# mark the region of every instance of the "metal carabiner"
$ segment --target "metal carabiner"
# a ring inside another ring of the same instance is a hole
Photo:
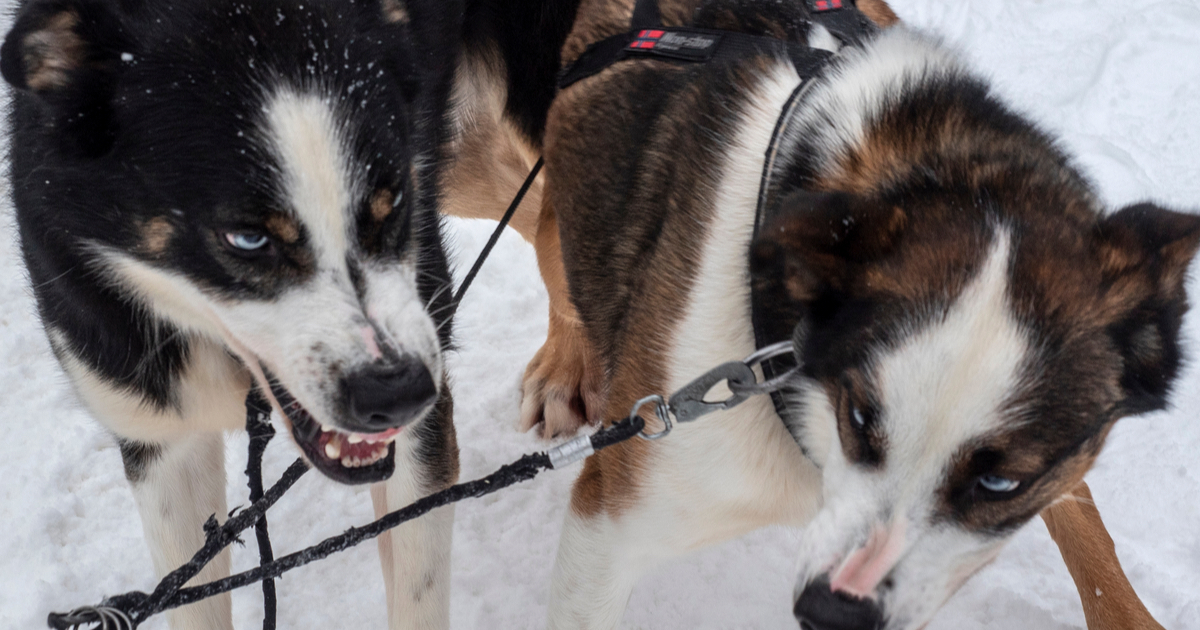
[[[689,422],[709,413],[733,408],[752,396],[770,393],[782,387],[797,370],[795,368],[759,384],[753,368],[766,361],[793,352],[793,342],[785,341],[762,348],[743,360],[724,363],[689,383],[670,396],[668,407],[679,423]],[[703,398],[711,389],[724,380],[732,395],[721,401],[707,401]]]
[[[684,386],[670,396],[668,407],[679,423],[690,422],[711,412],[733,408],[748,398],[749,394],[736,392],[735,385],[752,385],[756,379],[750,367],[739,361],[732,361],[720,365]],[[704,400],[704,396],[716,385],[723,381],[728,382],[732,395],[723,401],[712,402]]]
[[[650,403],[655,403],[655,416],[663,423],[664,427],[661,431],[655,433],[647,433],[644,427],[638,434],[640,438],[651,441],[659,439],[669,434],[673,427],[667,405],[665,399],[660,395],[656,394],[648,396],[637,401],[632,408],[628,417],[632,418],[639,415],[641,408]]]

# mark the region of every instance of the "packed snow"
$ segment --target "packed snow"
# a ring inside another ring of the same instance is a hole
[[[1193,0],[1129,2],[1117,0],[893,0],[892,5],[907,23],[938,32],[995,81],[997,91],[1062,139],[1111,206],[1152,198],[1177,208],[1200,208],[1200,6]],[[0,443],[0,628],[45,628],[45,616],[133,589],[149,591],[156,582],[116,445],[76,402],[38,324],[7,207],[0,247],[0,375],[4,438]],[[1168,629],[1200,629],[1200,372],[1193,361],[1180,380],[1171,411],[1120,421],[1088,479],[1129,577],[1149,609]],[[462,455],[462,479],[477,478],[525,452],[547,447],[532,435],[516,433],[520,374],[545,336],[547,300],[531,248],[512,232],[503,238],[458,315],[459,349],[449,357]],[[577,466],[458,507],[454,533],[452,623],[455,628],[522,628],[543,626],[550,574],[558,533]],[[797,532],[772,527],[667,564],[644,578],[632,596],[624,624],[632,628],[796,628],[790,612]],[[940,630],[1019,628],[1058,630],[1085,626],[1076,590],[1044,525],[1036,518],[1014,538],[997,560],[969,581],[929,626]],[[279,584],[281,629],[384,628],[384,593],[373,542],[287,575]],[[308,474],[270,513],[276,554],[291,551],[373,518],[368,493]],[[452,221],[450,227],[461,273],[486,239],[493,223]],[[245,505],[245,437],[238,433],[227,440],[228,505]],[[261,626],[261,592],[249,587],[233,595],[236,627]],[[283,436],[270,445],[266,465],[269,484],[298,454]],[[1185,321],[1190,356],[1200,357],[1200,309]],[[250,568],[257,558],[253,543],[234,550],[235,570]],[[1200,303],[1200,265],[1194,265],[1189,293]],[[161,617],[142,627],[165,629]]]

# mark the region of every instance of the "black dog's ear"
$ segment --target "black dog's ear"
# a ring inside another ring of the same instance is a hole
[[[1200,247],[1200,215],[1170,211],[1149,203],[1141,203],[1124,208],[1101,221],[1094,249],[1099,261],[1104,285],[1104,305],[1114,319],[1107,329],[1124,359],[1122,386],[1126,395],[1125,412],[1134,414],[1163,408],[1180,364],[1178,337],[1184,314],[1188,307],[1185,287],[1189,265]]]
[[[0,49],[0,74],[15,88],[32,93],[49,106],[58,123],[88,153],[102,152],[111,142],[111,100],[122,54],[133,52],[133,44],[117,14],[101,0],[36,0],[23,7]]]
[[[26,5],[17,18],[0,51],[0,73],[14,87],[44,95],[71,91],[81,83],[95,84],[100,75],[111,75],[119,63],[122,52],[127,52],[130,42],[119,19],[107,5],[101,2],[85,0],[41,0]]]
[[[386,23],[395,24],[408,24],[410,17],[405,0],[380,0],[383,18]]]
[[[756,282],[775,285],[786,292],[788,299],[795,301],[811,300],[826,289],[842,290],[859,266],[880,258],[889,252],[908,224],[908,215],[899,207],[876,203],[847,193],[799,191],[782,199],[777,218],[766,225],[752,247],[751,272]]]

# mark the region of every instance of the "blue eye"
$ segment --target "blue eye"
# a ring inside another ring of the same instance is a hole
[[[852,419],[857,428],[862,428],[865,426],[866,420],[864,415],[862,411],[856,407],[852,407]]]
[[[232,232],[225,234],[225,238],[230,245],[239,250],[248,251],[254,251],[264,248],[269,242],[269,238],[264,234],[256,232]]]
[[[986,475],[979,478],[978,482],[981,487],[990,492],[997,493],[1007,493],[1015,491],[1020,485],[1019,481],[993,475]]]

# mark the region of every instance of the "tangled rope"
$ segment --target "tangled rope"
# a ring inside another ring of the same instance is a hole
[[[105,599],[99,606],[80,607],[68,613],[50,613],[47,625],[57,630],[81,629],[92,623],[91,630],[133,630],[153,615],[261,581],[264,582],[264,603],[271,598],[264,620],[264,630],[274,629],[274,590],[266,585],[284,573],[354,546],[440,507],[470,498],[478,498],[535,477],[560,461],[557,453],[539,452],[526,455],[482,478],[452,486],[390,513],[363,527],[352,527],[340,535],[328,538],[312,546],[273,560],[265,520],[266,512],[308,469],[302,460],[295,461],[274,485],[248,507],[232,516],[222,525],[212,516],[204,525],[206,543],[189,562],[166,576],[151,594],[135,591]],[[231,543],[240,542],[239,533],[252,526],[257,528],[261,561],[260,566],[210,583],[186,588],[181,587]],[[643,430],[644,422],[639,416],[633,416],[563,446],[586,440],[594,452],[631,438]],[[257,426],[251,432],[250,461],[247,468],[253,490],[255,473],[260,474],[263,448],[270,436]],[[248,397],[247,425],[261,425],[262,408]]]

